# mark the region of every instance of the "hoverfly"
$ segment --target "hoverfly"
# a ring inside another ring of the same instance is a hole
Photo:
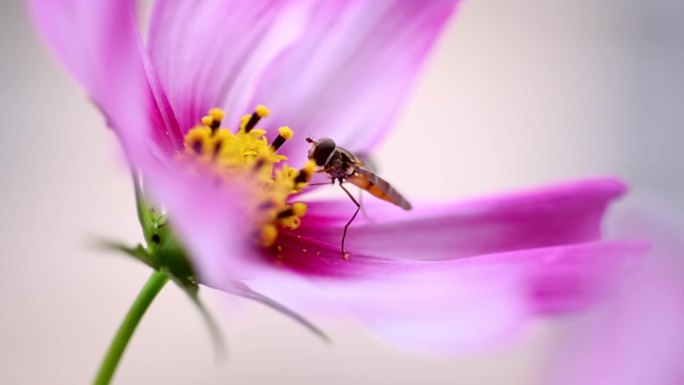
[[[317,141],[307,137],[306,141],[312,145],[308,152],[308,158],[316,163],[318,168],[317,172],[325,172],[330,178],[333,185],[337,179],[340,186],[356,206],[356,210],[344,227],[341,245],[341,250],[344,258],[347,259],[349,255],[345,248],[345,242],[348,228],[354,220],[362,206],[343,185],[344,180],[349,182],[376,197],[396,205],[405,210],[411,210],[412,206],[391,184],[366,168],[361,160],[351,152],[339,146],[330,138],[322,138]]]

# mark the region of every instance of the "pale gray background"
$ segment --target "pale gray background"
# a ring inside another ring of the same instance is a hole
[[[453,198],[591,175],[618,174],[634,186],[684,208],[683,160],[684,52],[684,1],[670,0],[485,1],[469,0],[447,30],[395,132],[384,142],[377,155],[385,175],[413,197]],[[139,239],[129,180],[113,136],[102,127],[102,120],[73,81],[58,67],[34,37],[20,2],[6,1],[0,5],[0,115],[3,120],[0,157],[0,232],[3,246],[0,267],[0,384],[75,384],[88,382],[126,309],[148,275],[147,269],[132,261],[88,248],[92,236],[103,235],[133,242]],[[287,319],[267,309],[213,293],[205,296],[220,320],[231,346],[229,359],[216,363],[205,328],[193,308],[176,288],[170,285],[155,303],[136,334],[116,379],[122,384],[176,383],[289,384],[531,384],[554,336],[554,324],[538,325],[514,345],[475,358],[435,359],[393,350],[367,336],[357,324],[329,329],[336,345],[326,346]],[[420,181],[411,171],[421,168]]]

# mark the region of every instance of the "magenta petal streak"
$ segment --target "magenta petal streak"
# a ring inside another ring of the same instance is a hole
[[[459,258],[497,252],[584,242],[601,239],[601,220],[609,203],[624,193],[625,185],[615,179],[605,178],[581,181],[505,196],[479,199],[457,203],[421,205],[416,203],[413,212],[407,213],[390,205],[368,199],[364,205],[370,218],[366,221],[361,214],[350,230],[347,245],[350,251],[368,255],[383,255],[394,258],[435,260]],[[302,226],[297,232],[298,235],[334,245],[339,245],[342,228],[353,212],[354,206],[348,199],[334,202],[311,202]]]

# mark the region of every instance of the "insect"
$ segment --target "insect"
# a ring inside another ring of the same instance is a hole
[[[317,172],[325,172],[330,178],[333,185],[337,180],[340,186],[358,208],[344,227],[341,243],[341,250],[344,258],[348,260],[349,254],[345,248],[345,242],[348,229],[360,210],[361,205],[343,185],[343,181],[349,182],[368,192],[373,196],[394,204],[405,210],[411,210],[412,206],[391,184],[366,168],[361,160],[351,152],[339,146],[330,138],[322,138],[317,141],[307,137],[306,141],[312,145],[308,152],[308,158],[314,161],[318,168]]]

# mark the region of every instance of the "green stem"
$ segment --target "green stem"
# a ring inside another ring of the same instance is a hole
[[[111,343],[93,383],[96,385],[105,385],[110,383],[119,362],[135,329],[149,306],[160,291],[169,280],[167,275],[158,271],[154,271],[138,295],[125,317]]]

